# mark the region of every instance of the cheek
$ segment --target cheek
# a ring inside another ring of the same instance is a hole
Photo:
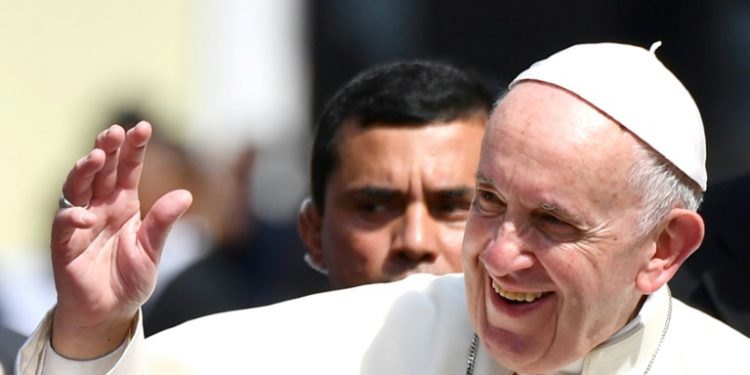
[[[326,265],[329,271],[329,277],[334,287],[349,287],[382,280],[382,265],[388,250],[387,243],[385,246],[378,240],[382,237],[372,233],[359,230],[354,230],[341,225],[331,230],[323,237],[323,249]]]
[[[480,218],[474,218],[470,217],[467,221],[463,237],[462,244],[463,251],[462,255],[464,262],[464,266],[466,267],[471,263],[475,262],[480,252],[486,245],[490,239],[491,228],[487,224],[485,221]]]
[[[449,264],[455,267],[460,265],[461,263],[464,235],[464,226],[459,227],[447,225],[439,229],[439,233],[433,234],[438,238],[441,253],[447,260]]]
[[[615,295],[621,291],[631,277],[632,269],[624,264],[625,259],[620,259],[614,254],[616,250],[605,246],[595,249],[572,246],[562,246],[539,254],[538,259],[548,275],[570,303],[577,305],[586,305],[591,304],[591,300],[598,300],[593,304],[601,304],[601,299]]]
[[[491,230],[483,219],[470,218],[467,222],[466,228],[463,240],[462,261],[465,277],[466,289],[472,320],[479,319],[475,314],[479,314],[481,309],[478,306],[483,299],[484,284],[487,277],[481,261],[481,255],[483,251],[487,246],[491,238],[490,234]]]
[[[324,251],[331,262],[347,265],[356,265],[363,266],[382,263],[381,259],[386,257],[389,250],[389,242],[387,233],[382,230],[364,230],[353,225],[349,225],[338,223],[333,225],[329,225],[330,230],[324,238],[324,245],[327,241],[327,246],[324,246]]]
[[[537,258],[542,267],[549,273],[552,278],[564,283],[568,283],[572,280],[576,280],[576,273],[582,273],[591,272],[592,264],[596,267],[595,264],[584,256],[579,249],[572,247],[559,246],[552,248],[548,248],[543,251],[537,252]]]

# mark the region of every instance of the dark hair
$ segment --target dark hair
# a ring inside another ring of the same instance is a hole
[[[311,178],[312,200],[322,215],[324,210],[324,198],[326,184],[331,174],[339,166],[338,143],[337,134],[345,120],[355,119],[359,126],[366,127],[375,122],[403,126],[424,126],[437,122],[449,122],[476,116],[487,116],[493,105],[493,96],[487,87],[467,74],[449,65],[434,62],[415,61],[396,63],[375,67],[360,74],[339,89],[327,103],[317,122],[311,161]]]

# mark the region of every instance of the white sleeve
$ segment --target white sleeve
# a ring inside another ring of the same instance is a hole
[[[41,371],[41,375],[72,374],[106,374],[113,368],[122,355],[127,345],[130,341],[130,337],[127,337],[121,345],[113,351],[105,355],[95,359],[89,360],[76,360],[67,358],[60,355],[53,349],[49,340],[46,341],[45,354]]]
[[[143,355],[144,337],[142,323],[142,313],[140,309],[133,324],[132,332],[118,348],[106,355],[92,360],[81,361],[69,359],[57,354],[51,346],[50,342],[53,308],[47,314],[43,320],[21,348],[16,359],[15,375],[18,375],[95,374],[106,374],[110,375],[129,374],[145,374],[145,359]]]

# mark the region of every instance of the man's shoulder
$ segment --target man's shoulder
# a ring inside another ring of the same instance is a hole
[[[368,285],[312,295],[263,307],[220,313],[196,319],[157,334],[147,340],[150,356],[172,359],[191,368],[201,368],[204,364],[219,362],[228,369],[234,368],[251,352],[255,358],[263,358],[263,363],[253,363],[251,369],[262,370],[264,363],[275,363],[274,372],[289,373],[299,370],[333,370],[332,365],[342,373],[358,372],[362,365],[368,369],[379,369],[400,353],[393,348],[409,347],[420,348],[419,353],[402,353],[403,355],[422,356],[424,361],[436,360],[459,347],[465,349],[471,339],[472,330],[466,309],[463,277],[459,275],[436,276],[428,275],[415,275],[398,282]],[[287,359],[291,352],[297,359],[292,363]],[[413,368],[401,371],[380,373],[409,373]],[[213,347],[204,343],[220,343]],[[434,340],[438,335],[446,340]],[[454,343],[447,338],[457,338]]]
[[[697,309],[692,307],[677,299],[673,298],[673,310],[671,327],[672,325],[678,334],[688,336],[695,336],[706,342],[711,339],[732,340],[745,345],[750,349],[750,339],[738,331],[732,328],[725,323]]]
[[[385,302],[401,302],[433,304],[441,305],[447,302],[452,305],[457,301],[465,302],[465,288],[463,274],[458,273],[445,275],[424,274],[415,274],[398,281],[363,285],[355,287],[319,293],[269,306],[269,308],[287,308],[287,306],[301,304],[312,306],[319,306],[327,310],[330,306],[345,305],[349,308],[359,308],[358,305],[351,305],[354,301],[365,305],[378,304]]]
[[[669,327],[662,346],[658,355],[656,364],[673,370],[677,368],[685,370],[687,374],[698,373],[750,374],[750,363],[746,357],[750,352],[750,339],[722,322],[676,299],[672,299],[672,311]]]
[[[219,322],[229,322],[234,324],[253,318],[274,318],[289,311],[298,312],[302,307],[307,315],[320,313],[328,316],[347,313],[356,310],[365,310],[370,311],[379,306],[379,310],[389,309],[394,305],[405,303],[411,305],[422,304],[427,305],[431,304],[440,305],[456,305],[458,301],[465,302],[464,281],[462,274],[453,274],[438,276],[430,274],[415,274],[402,280],[388,283],[369,284],[355,287],[324,292],[310,295],[265,306],[231,311],[214,314],[192,320],[185,325],[190,326],[213,325]]]

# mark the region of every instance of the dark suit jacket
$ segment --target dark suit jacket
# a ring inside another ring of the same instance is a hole
[[[736,179],[710,187],[707,191],[700,211],[706,223],[706,236],[699,250],[689,258],[670,283],[673,293],[677,298],[718,318],[750,337],[750,174]]]
[[[0,366],[4,368],[6,374],[12,374],[16,354],[26,338],[22,335],[3,326],[0,326]]]
[[[144,328],[147,336],[194,318],[219,312],[261,306],[328,290],[328,279],[308,267],[303,260],[304,247],[297,233],[296,223],[276,224],[257,222],[254,228],[247,230],[248,236],[236,242],[221,244],[203,259],[192,265],[176,277],[147,310],[144,306]]]

